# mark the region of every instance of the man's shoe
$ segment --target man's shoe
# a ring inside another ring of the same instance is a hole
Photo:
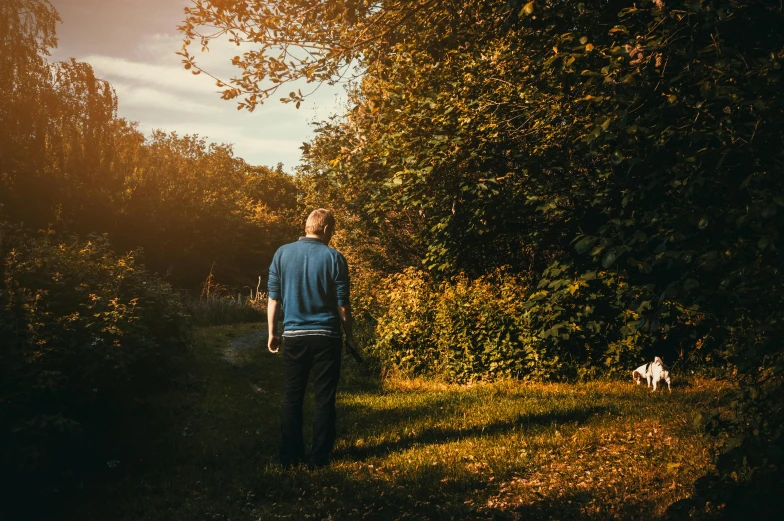
[[[287,470],[300,465],[304,463],[304,458],[300,457],[294,458],[282,458],[280,459],[280,463],[283,468]]]

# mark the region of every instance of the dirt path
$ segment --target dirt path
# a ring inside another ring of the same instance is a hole
[[[232,339],[222,353],[221,358],[232,366],[241,367],[247,364],[249,360],[249,352],[256,349],[265,348],[267,340],[267,333],[266,329],[260,329],[249,333],[245,333]]]

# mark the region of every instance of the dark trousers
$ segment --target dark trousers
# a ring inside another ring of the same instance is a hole
[[[281,422],[282,440],[281,462],[285,465],[295,464],[304,460],[304,446],[302,428],[302,411],[304,396],[309,375],[312,371],[314,380],[315,410],[312,446],[308,464],[319,466],[327,464],[335,441],[336,431],[335,427],[336,419],[335,402],[340,370],[342,339],[323,336],[303,336],[283,339],[284,381],[284,397]]]

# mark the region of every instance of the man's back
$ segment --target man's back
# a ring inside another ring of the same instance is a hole
[[[283,318],[283,337],[317,334],[340,337],[341,323],[337,306],[347,306],[349,302],[349,282],[347,262],[339,252],[331,248],[318,239],[303,236],[297,242],[285,245],[277,250],[270,267],[268,286],[270,298],[281,302]]]

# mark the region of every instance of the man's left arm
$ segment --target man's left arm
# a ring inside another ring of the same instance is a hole
[[[356,345],[353,336],[353,320],[350,303],[343,306],[338,305],[338,311],[345,335],[345,341],[350,347],[356,350]]]
[[[347,262],[343,256],[339,254],[337,275],[335,281],[338,312],[343,328],[346,337],[345,341],[350,347],[356,349],[356,347],[353,336],[353,320],[350,302],[350,281]]]

